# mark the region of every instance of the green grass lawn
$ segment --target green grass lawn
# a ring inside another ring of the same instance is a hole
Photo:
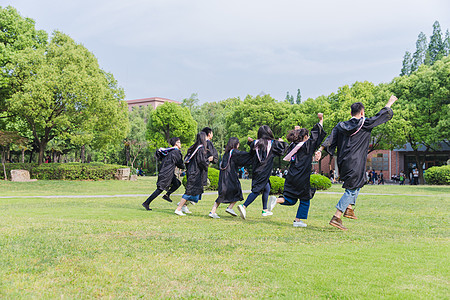
[[[328,224],[340,195],[320,193],[312,200],[307,228],[292,228],[296,207],[276,206],[272,217],[262,217],[260,196],[248,209],[248,219],[244,220],[224,214],[225,207],[219,207],[218,213],[222,218],[214,221],[207,216],[216,196],[207,194],[197,206],[191,206],[192,214],[182,218],[174,214],[175,205],[158,198],[152,204],[153,211],[147,212],[140,206],[146,197],[102,198],[18,198],[33,195],[76,195],[149,194],[155,189],[155,178],[148,177],[134,182],[107,181],[95,182],[43,181],[27,183],[0,182],[0,196],[18,196],[0,199],[0,298],[182,298],[286,298],[290,299],[321,298],[355,299],[359,298],[444,299],[449,297],[449,219],[450,187],[414,186],[369,186],[362,189],[361,193],[396,194],[392,195],[359,195],[357,206],[358,220],[345,219],[343,224],[350,229],[344,233]],[[250,189],[250,181],[243,181],[243,190]],[[339,185],[334,185],[330,191],[343,192]],[[181,196],[173,196],[177,202]]]

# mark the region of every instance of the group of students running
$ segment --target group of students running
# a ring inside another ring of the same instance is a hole
[[[228,141],[219,168],[218,196],[209,214],[211,218],[218,219],[217,209],[221,203],[228,204],[225,211],[233,216],[239,216],[233,209],[237,202],[244,200],[237,170],[243,166],[252,166],[252,185],[251,192],[243,204],[236,206],[242,219],[246,219],[248,206],[262,193],[262,216],[270,216],[276,204],[292,206],[299,202],[297,213],[293,223],[293,227],[307,227],[303,220],[307,219],[311,200],[316,192],[310,185],[311,164],[314,158],[319,161],[324,150],[332,156],[337,149],[337,162],[345,190],[344,194],[336,205],[337,209],[329,224],[342,230],[347,230],[342,223],[341,216],[357,220],[354,210],[355,202],[360,189],[365,183],[365,165],[371,132],[373,128],[390,120],[393,115],[391,105],[398,99],[392,95],[385,107],[374,117],[365,119],[364,106],[361,102],[352,103],[351,110],[352,119],[338,123],[324,142],[326,134],[323,128],[323,113],[318,114],[319,122],[310,130],[297,126],[286,135],[289,144],[280,139],[275,139],[272,130],[266,125],[261,126],[258,131],[256,140],[249,137],[247,142],[250,147],[250,152],[238,150],[240,143],[238,138],[232,136]],[[218,154],[211,141],[213,136],[212,130],[206,126],[196,137],[196,141],[188,150],[186,156],[182,159],[180,139],[176,137],[169,140],[171,147],[158,149],[157,154],[162,160],[161,168],[158,177],[157,188],[143,204],[145,210],[150,210],[150,203],[163,192],[167,191],[162,198],[171,203],[170,195],[180,187],[181,183],[174,174],[175,168],[186,169],[187,182],[185,192],[175,211],[176,215],[183,216],[190,212],[188,204],[195,205],[200,200],[207,182],[208,164],[218,162]],[[269,196],[270,186],[269,178],[273,168],[273,161],[276,156],[284,156],[283,160],[290,162],[285,182],[283,195],[279,197]]]

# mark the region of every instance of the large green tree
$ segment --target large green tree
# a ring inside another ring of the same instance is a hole
[[[5,69],[9,75],[7,87],[12,92],[6,102],[8,113],[25,121],[33,135],[34,141],[39,150],[39,163],[42,163],[47,144],[56,137],[69,138],[75,143],[82,145],[93,142],[96,138],[99,145],[124,138],[128,129],[128,123],[123,92],[117,85],[111,74],[106,73],[100,69],[97,60],[91,52],[81,45],[76,43],[68,36],[60,32],[56,31],[49,42],[42,48],[28,47],[11,55],[10,61],[6,64]]]
[[[419,67],[421,65],[425,62],[425,60],[427,52],[427,39],[424,33],[422,32],[421,31],[416,42],[416,50],[413,55],[411,68],[411,72],[416,71]]]
[[[433,25],[433,32],[431,37],[430,38],[430,42],[428,46],[426,58],[425,63],[429,65],[431,65],[442,58],[444,55],[445,49],[444,51],[444,46],[442,38],[442,34],[440,24],[437,20]]]
[[[148,121],[147,134],[147,139],[149,142],[151,148],[166,147],[169,140],[173,137],[179,137],[183,144],[190,144],[195,138],[197,131],[197,124],[187,107],[182,107],[175,103],[170,103],[166,102],[153,110]]]
[[[422,65],[417,71],[408,76],[399,77],[394,79],[391,85],[391,88],[399,99],[396,104],[396,114],[395,119],[400,118],[403,125],[401,132],[404,140],[410,144],[414,152],[417,166],[420,172],[420,181],[423,182],[423,166],[426,152],[432,150],[436,150],[440,142],[448,140],[450,133],[448,123],[450,99],[450,56],[435,62],[433,66]],[[425,146],[425,152],[418,149]]]

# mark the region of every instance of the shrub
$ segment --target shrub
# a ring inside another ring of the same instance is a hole
[[[446,165],[444,166],[436,167],[432,167],[426,170],[424,177],[427,183],[433,185],[450,185],[450,165]]]
[[[218,190],[218,186],[219,176],[220,171],[214,168],[209,168],[208,171],[208,184],[205,188],[205,190]],[[182,183],[185,188],[186,186],[187,180],[187,176],[184,176],[182,180]]]
[[[284,190],[284,187],[285,179],[277,176],[270,176],[269,180],[270,182],[271,187],[270,194],[282,194]]]
[[[312,174],[310,178],[310,184],[312,188],[316,188],[318,190],[326,190],[330,188],[332,184],[330,179],[324,176],[317,174]],[[269,180],[270,180],[271,188],[270,194],[282,194],[284,190],[284,184],[285,180],[286,179],[275,176],[271,176]]]
[[[17,169],[28,170],[30,173],[30,178],[42,180],[107,180],[114,179],[114,175],[119,168],[126,168],[125,166],[104,164],[102,163],[90,163],[86,164],[78,163],[51,163],[39,165],[35,163],[6,163],[7,176],[10,176],[10,170]],[[0,179],[4,179],[3,172],[1,172]]]
[[[317,174],[312,174],[310,178],[310,184],[312,188],[316,188],[318,190],[326,190],[330,188],[332,186],[331,181],[328,177]]]

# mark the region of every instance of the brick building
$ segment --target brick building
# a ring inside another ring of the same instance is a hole
[[[146,107],[150,105],[155,109],[158,106],[166,102],[171,102],[179,104],[181,104],[181,102],[165,98],[157,97],[150,97],[152,98],[147,98],[131,100],[127,100],[128,107],[129,111],[131,111],[133,107]]]

